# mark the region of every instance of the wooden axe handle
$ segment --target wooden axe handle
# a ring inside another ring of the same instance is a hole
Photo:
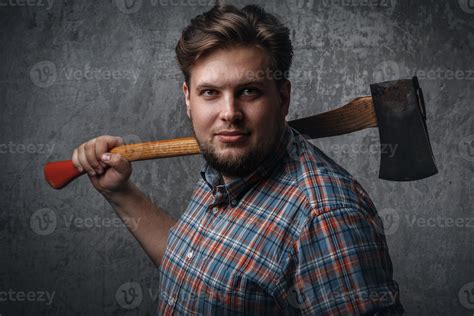
[[[170,157],[189,155],[201,153],[200,152],[198,144],[194,137],[183,137],[185,138],[180,138],[165,140],[145,142],[118,146],[112,149],[111,152],[121,154],[126,159],[130,161],[145,160],[150,159]]]
[[[303,134],[315,138],[319,138],[344,134],[370,127],[377,127],[377,122],[371,96],[363,96],[355,99],[342,107],[309,117],[291,121],[288,124]],[[124,145],[114,147],[110,152],[121,154],[126,160],[133,161],[197,154],[200,153],[198,143],[194,137],[185,137],[181,138]],[[71,160],[65,160],[63,161],[50,162],[44,165],[44,174],[47,181],[53,188],[60,189],[64,187],[73,180],[84,173],[79,172],[73,165]]]
[[[377,127],[377,119],[371,95],[357,98],[345,105],[341,107],[312,116],[287,122],[289,125],[294,128],[302,134],[308,136],[312,139],[340,135],[349,133],[371,127]]]

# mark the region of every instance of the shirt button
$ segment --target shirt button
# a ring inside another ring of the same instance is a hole
[[[232,207],[233,206],[236,206],[237,204],[237,202],[234,198],[231,202]]]
[[[187,253],[187,258],[190,259],[191,259],[193,255],[193,251],[189,251],[191,252]]]
[[[171,305],[173,305],[175,302],[175,297],[170,297],[168,300],[168,304]]]
[[[212,211],[214,215],[215,214],[218,212],[218,207],[213,207]]]

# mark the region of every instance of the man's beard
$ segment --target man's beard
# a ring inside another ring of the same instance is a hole
[[[276,130],[276,135],[271,139],[265,140],[255,145],[251,148],[245,150],[245,152],[239,155],[227,155],[227,157],[223,157],[216,152],[216,148],[214,143],[201,141],[197,138],[193,127],[193,133],[199,144],[200,150],[208,165],[225,176],[232,177],[242,177],[249,174],[255,170],[269,154],[271,154],[275,149],[282,133],[282,124],[278,124]],[[227,144],[228,148],[232,146]]]

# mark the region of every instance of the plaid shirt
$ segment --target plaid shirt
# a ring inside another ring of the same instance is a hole
[[[187,209],[170,231],[166,250],[160,265],[160,291],[158,310],[159,315],[321,315],[400,314],[403,310],[399,300],[398,284],[392,279],[392,266],[380,220],[373,204],[364,189],[343,169],[291,127],[287,127],[274,153],[251,174],[224,184],[220,174],[205,163],[200,179]]]

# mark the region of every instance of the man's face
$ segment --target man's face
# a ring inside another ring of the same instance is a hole
[[[211,166],[227,177],[243,176],[254,170],[258,165],[274,148],[281,134],[288,110],[291,86],[287,80],[278,87],[269,70],[271,65],[269,56],[262,49],[255,47],[237,47],[229,49],[220,49],[199,58],[197,62],[193,65],[189,88],[185,82],[182,89],[185,95],[188,117],[192,119],[193,130],[205,159]]]

